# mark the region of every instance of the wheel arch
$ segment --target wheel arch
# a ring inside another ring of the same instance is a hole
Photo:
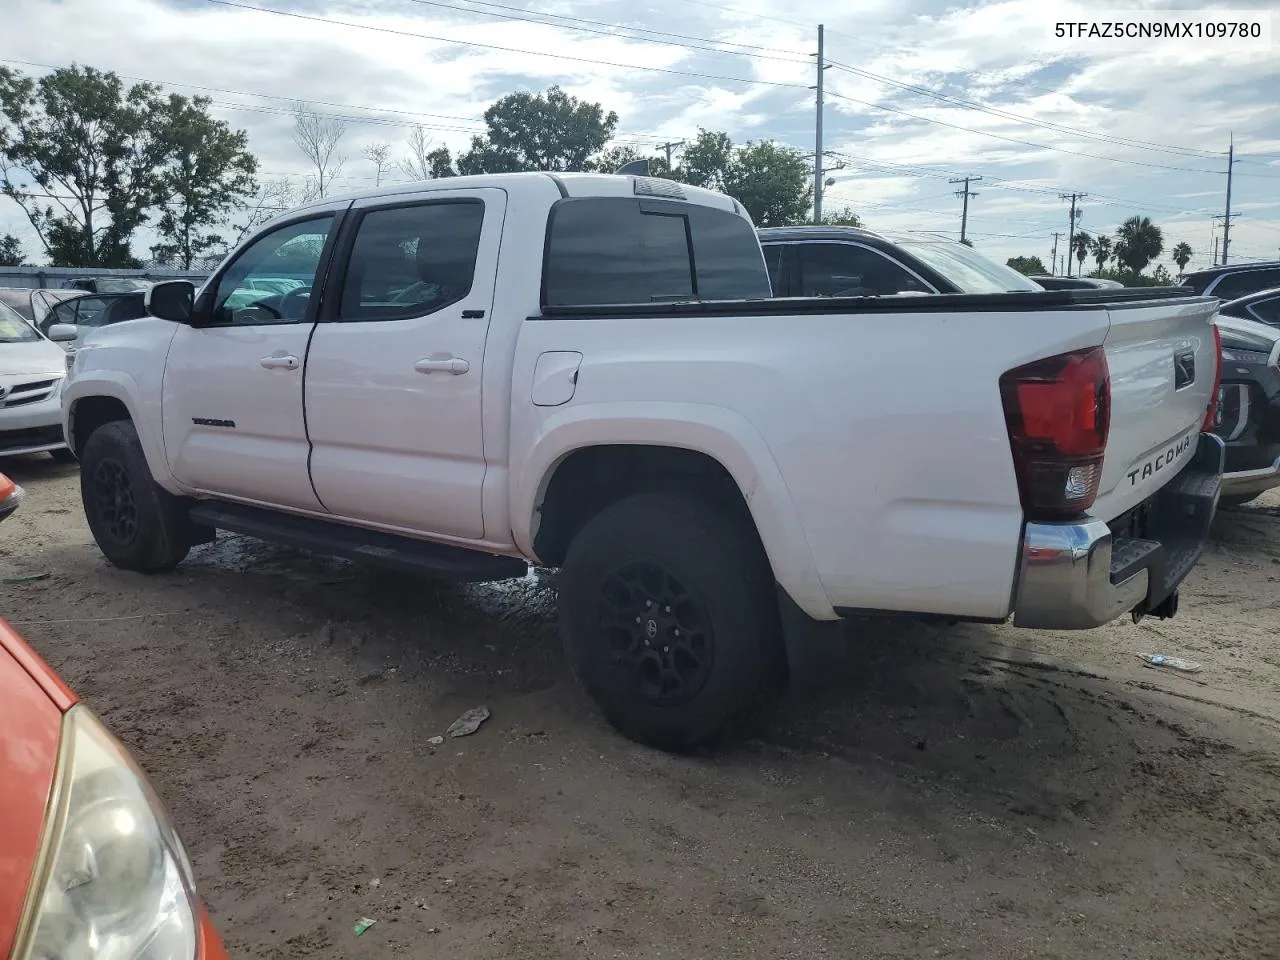
[[[136,400],[137,388],[132,379],[121,373],[96,376],[91,382],[75,380],[65,390],[63,400],[63,429],[68,445],[79,458],[91,433],[103,424],[117,420],[129,420],[137,431],[151,474],[158,484],[173,493],[181,492],[169,471],[160,430],[158,406],[152,417],[140,410]]]
[[[555,562],[575,530],[601,508],[629,494],[673,488],[636,482],[639,477],[699,476],[698,490],[723,482],[733,485],[729,497],[736,499],[755,529],[780,587],[811,617],[824,621],[836,616],[818,576],[809,546],[785,481],[764,440],[746,419],[731,411],[703,404],[663,403],[636,410],[633,404],[579,404],[558,411],[536,431],[537,441],[522,458],[512,485],[512,533],[519,549],[543,562]],[[563,523],[565,518],[555,516],[558,486],[576,471],[592,474],[580,465],[593,459],[615,468],[604,481],[606,488],[590,487],[592,498],[570,522],[570,529],[544,530],[544,522]]]

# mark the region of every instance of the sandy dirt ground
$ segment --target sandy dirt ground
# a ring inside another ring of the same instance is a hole
[[[192,855],[201,891],[234,956],[262,958],[921,958],[1280,958],[1280,495],[1217,519],[1213,544],[1186,586],[1178,618],[1061,634],[871,621],[849,624],[843,644],[814,659],[770,727],[753,740],[701,757],[676,757],[638,747],[612,733],[574,685],[557,645],[551,587],[544,579],[463,588],[410,579],[230,537],[197,549],[177,572],[149,578],[110,569],[94,546],[81,512],[76,469],[34,458],[0,464],[29,490],[24,508],[0,527],[0,576],[50,574],[46,580],[4,586],[2,611],[135,752],[169,805]],[[493,716],[473,737],[430,744],[464,709],[485,704]],[[1140,652],[1163,652],[1201,661],[1203,672],[1183,676],[1142,666]],[[379,921],[360,938],[351,929],[360,916]]]

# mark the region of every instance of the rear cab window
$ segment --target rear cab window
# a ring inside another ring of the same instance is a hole
[[[718,208],[686,202],[630,197],[563,198],[554,205],[549,218],[541,297],[545,306],[573,306],[658,303],[698,300],[768,299],[771,295],[770,278],[753,228],[746,218]]]

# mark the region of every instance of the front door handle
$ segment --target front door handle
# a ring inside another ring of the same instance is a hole
[[[416,372],[427,374],[438,372],[445,372],[455,375],[466,374],[470,368],[469,362],[463,358],[433,356],[418,361],[413,365]]]
[[[269,369],[280,368],[291,370],[297,369],[300,363],[297,357],[290,355],[284,355],[280,356],[275,355],[261,358],[260,363],[261,367]]]

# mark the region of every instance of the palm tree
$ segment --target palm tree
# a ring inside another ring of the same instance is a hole
[[[1099,235],[1092,239],[1091,248],[1091,252],[1097,266],[1097,272],[1101,273],[1106,263],[1111,259],[1113,255],[1111,239],[1105,235]]]
[[[1179,269],[1179,280],[1193,255],[1192,248],[1184,241],[1178,243],[1173,249],[1171,255],[1173,260],[1177,265]]]
[[[1072,241],[1074,255],[1078,262],[1079,266],[1078,273],[1083,274],[1083,263],[1089,255],[1091,249],[1092,239],[1086,232],[1080,231],[1075,234]]]
[[[1146,266],[1160,255],[1164,248],[1162,231],[1146,216],[1134,216],[1127,219],[1117,231],[1117,257],[1121,264],[1137,276]]]

